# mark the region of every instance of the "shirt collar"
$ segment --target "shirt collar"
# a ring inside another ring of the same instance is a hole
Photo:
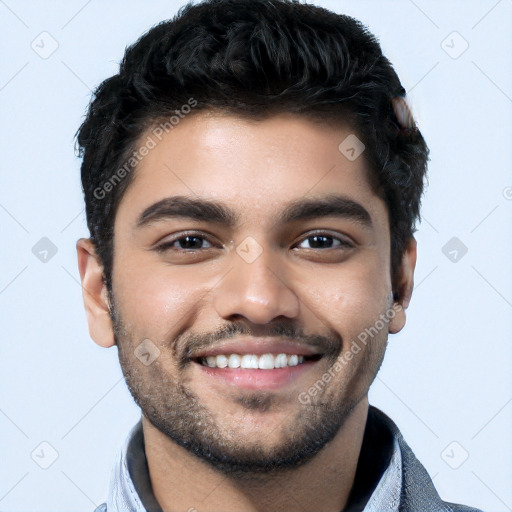
[[[163,512],[152,492],[144,446],[142,423],[140,419],[131,429],[124,443],[119,449],[111,472],[106,503],[98,508],[96,512]],[[357,501],[364,504],[364,508],[353,506],[348,510],[367,512],[398,512],[402,493],[403,467],[401,442],[402,438],[398,429],[386,415],[371,405],[361,452],[366,446],[366,453],[372,452],[373,458],[381,447],[370,447],[371,441],[375,441],[375,434],[370,435],[370,426],[376,427],[377,423],[380,432],[387,427],[390,435],[386,465],[378,476],[378,483],[372,487],[372,491],[361,500],[360,496],[355,497]],[[364,469],[359,462],[356,478],[363,478]],[[351,501],[355,501],[353,495]]]

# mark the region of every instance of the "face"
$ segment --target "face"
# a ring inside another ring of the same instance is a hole
[[[114,231],[112,314],[110,327],[90,332],[101,345],[117,344],[122,369],[132,395],[152,425],[180,445],[226,473],[284,470],[307,462],[338,434],[353,409],[365,397],[382,361],[389,332],[395,332],[403,326],[403,313],[393,306],[390,270],[390,238],[387,208],[371,186],[364,153],[352,162],[337,147],[352,131],[284,113],[259,122],[204,111],[185,118],[144,156],[117,210]]]

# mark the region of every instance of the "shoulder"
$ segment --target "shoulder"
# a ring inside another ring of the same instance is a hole
[[[389,416],[379,409],[371,406],[371,412],[383,428],[389,429],[398,445],[400,454],[399,463],[401,476],[400,503],[399,510],[402,512],[420,511],[453,512],[484,512],[474,507],[443,501],[439,495],[426,469],[417,458],[405,440],[397,426]]]

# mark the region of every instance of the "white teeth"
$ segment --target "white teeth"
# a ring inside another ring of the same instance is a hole
[[[290,366],[294,366],[298,365],[298,356],[294,354],[295,355],[290,355],[288,359],[288,365]]]
[[[274,367],[274,356],[271,354],[264,354],[259,357],[258,366],[259,369],[273,369]]]
[[[237,354],[231,354],[229,357],[228,364],[229,368],[239,368],[241,364],[241,357]]]
[[[217,356],[216,357],[216,366],[220,368],[224,368],[228,366],[228,360],[226,356],[224,355],[219,355]]]
[[[289,355],[282,353],[275,355],[268,353],[259,356],[254,354],[247,354],[241,355],[237,354],[210,356],[203,358],[201,362],[209,367],[216,368],[224,368],[228,367],[234,369],[238,368],[249,369],[263,369],[267,370],[277,368],[283,368],[289,366],[296,366],[304,362],[304,356],[295,354]]]
[[[259,356],[255,355],[246,354],[242,356],[241,361],[241,368],[248,369],[258,369],[258,357]]]
[[[287,355],[282,353],[280,354],[278,354],[275,359],[275,368],[282,368],[287,366]]]

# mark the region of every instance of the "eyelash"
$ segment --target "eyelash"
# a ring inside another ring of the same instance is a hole
[[[186,253],[197,249],[180,249],[172,248],[174,244],[188,237],[202,239],[208,241],[210,244],[209,237],[201,233],[191,232],[187,232],[178,237],[163,243],[155,248],[159,252],[164,252],[168,250],[173,250]],[[354,247],[354,244],[342,238],[338,237],[326,232],[319,231],[317,232],[313,232],[302,238],[294,246],[298,245],[311,238],[316,237],[324,237],[339,241],[338,246],[317,249],[321,251],[325,251],[338,248],[349,249]],[[213,248],[215,247],[209,247],[205,248],[200,248],[196,250],[202,251]],[[310,250],[315,250],[315,248],[311,248]]]

